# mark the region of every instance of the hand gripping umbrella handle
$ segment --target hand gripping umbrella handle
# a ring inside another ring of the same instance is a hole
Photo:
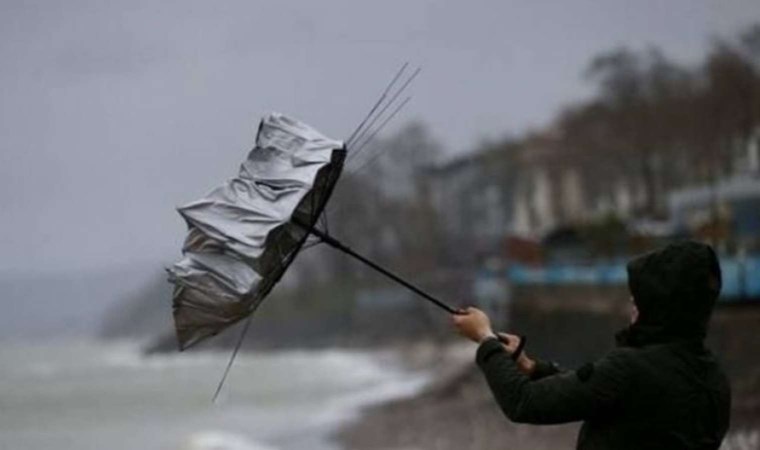
[[[336,239],[324,232],[313,227],[309,228],[298,220],[294,219],[295,223],[307,229],[314,235],[332,247],[346,254],[351,256],[415,293],[451,314],[463,314],[462,310],[454,308],[424,291],[416,286],[351,249]]]

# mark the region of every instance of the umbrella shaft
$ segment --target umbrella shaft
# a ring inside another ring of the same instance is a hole
[[[331,236],[313,227],[309,231],[316,236],[329,245],[357,259],[370,267],[436,305],[441,308],[452,314],[457,314],[461,312],[436,298],[390,271],[368,259],[362,255],[357,253]],[[305,225],[296,220],[293,221],[299,225],[303,226]]]

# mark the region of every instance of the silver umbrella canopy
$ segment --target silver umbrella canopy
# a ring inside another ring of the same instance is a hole
[[[367,143],[410,101],[409,96],[394,108],[388,115],[384,114],[418,73],[419,68],[391,95],[391,89],[409,64],[404,64],[366,116],[345,143],[328,138],[306,124],[280,114],[271,114],[260,122],[255,146],[241,166],[238,175],[203,198],[178,209],[189,227],[183,250],[183,259],[168,269],[170,282],[174,283],[173,308],[175,328],[180,350],[185,349],[248,317],[214,396],[215,401],[224,383],[250,323],[250,317],[282,276],[310,235],[365,264],[451,314],[463,312],[441,301],[385,268],[356,252],[316,226],[346,161],[347,147],[351,148],[355,160]],[[367,157],[360,166],[365,167],[375,159],[377,155]],[[381,116],[385,118],[375,127]]]
[[[203,198],[177,209],[189,226],[181,260],[168,269],[169,279],[174,285],[173,312],[176,333],[180,349],[185,349],[219,332],[253,313],[281,277],[302,247],[323,210],[340,175],[346,155],[345,145],[340,141],[328,138],[304,123],[280,114],[271,114],[260,121],[256,144],[240,167],[238,175],[212,191]]]

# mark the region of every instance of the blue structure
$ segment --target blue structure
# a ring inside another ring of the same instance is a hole
[[[559,265],[553,265],[537,268],[516,264],[507,269],[507,278],[512,285],[623,285],[627,283],[627,274],[624,261],[583,266],[565,264]],[[750,301],[760,302],[760,255],[751,255],[742,260],[734,257],[721,258],[723,285],[721,295],[721,301],[727,302]]]

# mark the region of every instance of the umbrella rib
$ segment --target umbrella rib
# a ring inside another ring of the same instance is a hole
[[[360,151],[363,148],[386,126],[411,99],[411,96],[405,99],[393,112],[389,117],[384,120],[381,124],[363,143],[359,148]],[[350,171],[354,174],[359,173],[363,169],[375,161],[376,161],[379,156],[382,155],[382,152],[378,152],[375,154],[367,157],[364,162],[354,170]]]
[[[317,239],[317,240],[307,243],[306,243],[302,246],[302,250],[307,250],[313,247],[322,243],[322,241]]]
[[[387,86],[382,94],[366,116],[360,123],[352,133],[346,142],[346,146],[348,146],[362,127],[366,124],[367,120],[372,116],[387,95],[391,88],[395,83],[408,66],[409,62],[405,62]]]
[[[310,195],[311,195],[310,200],[310,217],[314,217],[315,213],[318,208],[317,203],[317,195],[314,194],[319,191],[315,188]],[[323,220],[323,215],[318,216],[316,220],[323,224],[324,218]]]
[[[238,339],[235,347],[221,379],[214,394],[212,402],[215,403],[218,397],[227,378],[232,366],[241,347],[243,341],[247,332],[252,321],[253,313],[249,314],[249,315]]]
[[[282,243],[280,239],[279,239],[277,240],[276,241],[276,245],[277,253],[279,257],[280,262],[281,261],[285,260],[287,255],[284,254],[282,250]]]
[[[410,84],[417,76],[420,72],[422,68],[417,68],[416,70],[396,92],[392,97],[390,101],[386,103],[379,113],[375,115],[368,125],[362,131],[356,138],[354,143],[359,147],[357,149],[351,156],[352,161],[359,156],[365,144],[358,146],[358,145],[374,125],[385,112],[396,100],[400,95]]]

